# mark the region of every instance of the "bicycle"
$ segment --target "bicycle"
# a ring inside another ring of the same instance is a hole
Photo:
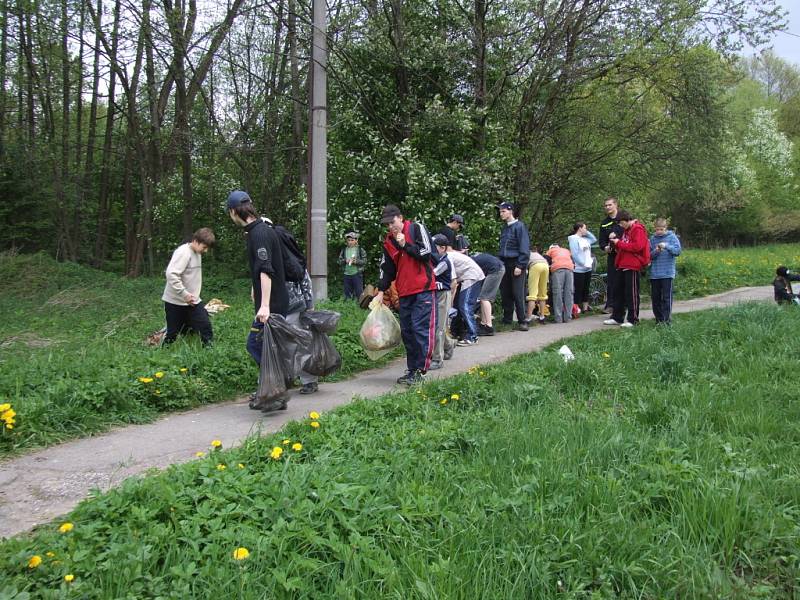
[[[593,273],[590,279],[589,288],[589,305],[593,308],[601,308],[605,306],[607,295],[607,273]]]

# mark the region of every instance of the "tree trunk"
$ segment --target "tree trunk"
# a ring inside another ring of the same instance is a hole
[[[6,111],[7,103],[6,80],[6,67],[8,56],[8,42],[7,38],[8,34],[8,0],[2,0],[2,4],[0,8],[0,19],[2,19],[0,26],[0,162],[4,157],[4,150],[6,135]]]

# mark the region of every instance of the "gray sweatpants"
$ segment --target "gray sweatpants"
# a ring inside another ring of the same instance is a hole
[[[562,323],[571,320],[574,293],[573,288],[573,272],[568,269],[559,269],[552,273],[550,281],[551,287],[553,307],[553,314],[556,323]]]
[[[447,319],[450,306],[450,297],[453,292],[446,290],[436,290],[437,312],[437,323],[434,349],[431,360],[434,361],[443,361],[445,352],[450,348],[453,342],[446,333],[447,329]]]

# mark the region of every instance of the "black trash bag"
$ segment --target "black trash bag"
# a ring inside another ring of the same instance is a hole
[[[312,332],[308,331],[290,323],[281,315],[271,315],[267,323],[272,332],[287,379],[291,383],[299,375],[304,365],[312,357]]]
[[[311,355],[310,359],[306,362],[303,368],[308,374],[319,376],[324,376],[332,374],[340,368],[342,363],[342,357],[336,349],[329,337],[324,333],[314,330],[312,332]]]
[[[262,334],[262,351],[260,369],[259,384],[256,396],[256,405],[252,408],[264,408],[275,403],[287,399],[287,379],[283,363],[280,356],[280,350],[275,340],[271,326],[272,318],[263,327]]]
[[[302,313],[300,317],[300,322],[306,327],[313,331],[317,331],[321,333],[330,334],[335,332],[341,317],[340,313],[334,311],[324,310],[310,310]]]

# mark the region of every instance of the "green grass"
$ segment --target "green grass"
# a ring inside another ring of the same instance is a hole
[[[552,348],[404,393],[353,403],[321,417],[319,430],[311,429],[309,419],[288,424],[283,431],[154,475],[126,481],[120,488],[82,503],[67,519],[75,530],[60,535],[57,522],[0,545],[0,597],[29,593],[31,598],[449,598],[797,598],[800,575],[800,428],[795,332],[800,326],[800,310],[763,303],[676,317],[671,329],[645,324],[633,331],[605,330],[569,342],[577,360],[565,364]],[[231,556],[236,547],[247,547],[251,557],[238,563]],[[27,562],[34,553],[45,558],[41,566],[29,570]],[[283,438],[304,444],[299,453],[282,444]],[[277,461],[269,457],[274,445],[287,449]],[[62,582],[67,572],[76,575],[72,585]]]
[[[714,250],[687,249],[679,256],[677,262],[678,273],[675,283],[675,298],[692,298],[721,292],[738,287],[771,285],[777,266],[782,264],[800,272],[800,250],[797,244],[773,244],[754,247],[745,247]]]
[[[204,282],[203,298],[219,297],[232,308],[211,317],[216,341],[211,349],[202,349],[196,336],[184,337],[166,349],[145,346],[145,336],[163,326],[162,279],[142,278],[133,280],[71,264],[60,264],[43,255],[0,256],[0,315],[0,403],[10,402],[17,413],[15,429],[0,434],[0,456],[108,429],[114,425],[152,421],[161,413],[232,398],[255,389],[258,370],[244,347],[253,315],[248,280],[207,278]],[[353,303],[337,302],[326,306],[342,313],[341,327],[332,337],[343,358],[342,370],[329,379],[340,379],[388,361],[390,357],[376,363],[369,360],[358,345],[358,332],[366,313]],[[150,384],[140,383],[138,377],[153,377],[158,371],[165,375]]]

